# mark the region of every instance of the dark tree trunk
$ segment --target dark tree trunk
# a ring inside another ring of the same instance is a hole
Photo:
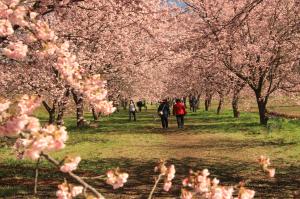
[[[96,112],[93,106],[92,108],[92,113],[94,121],[98,121],[99,117],[100,117],[101,113]]]
[[[232,103],[232,107],[233,113],[234,118],[239,118],[240,114],[239,107],[239,101],[240,93],[245,86],[247,84],[243,81],[237,81],[234,87],[233,94],[232,102],[230,103]]]
[[[268,122],[268,118],[269,119],[267,115],[266,116],[267,110],[266,112],[267,97],[263,98],[261,97],[260,93],[256,92],[256,98],[259,112],[260,122],[261,125],[265,125],[266,126]]]
[[[82,94],[79,94],[77,93],[73,90],[72,89],[73,98],[76,105],[76,113],[77,123],[77,127],[83,127],[85,123],[84,120],[84,109],[83,98]]]
[[[192,111],[192,95],[190,94],[188,98],[189,99],[190,111]]]
[[[58,114],[56,120],[57,125],[63,125],[64,123],[63,119],[65,108],[65,104],[64,104],[60,102],[58,104]]]
[[[205,111],[208,111],[209,109],[209,100],[207,99],[205,99]]]
[[[200,103],[200,96],[202,95],[198,94],[197,97],[197,101],[196,108],[199,109]]]
[[[63,118],[66,107],[68,100],[68,96],[69,98],[70,93],[69,89],[67,89],[63,98],[58,104],[58,114],[56,120],[57,125],[63,125],[64,123]]]
[[[223,106],[224,102],[224,95],[222,94],[220,94],[219,105],[218,103],[217,114],[219,115]]]
[[[239,101],[239,95],[236,93],[234,93],[232,101],[232,106],[234,118],[239,118],[240,114],[238,105]]]
[[[50,106],[49,106],[46,101],[41,102],[43,103],[43,105],[47,111],[49,115],[49,119],[48,122],[49,124],[53,124],[55,122],[55,118],[56,104],[56,100],[54,100],[51,108]]]
[[[212,96],[210,95],[208,95],[205,100],[205,111],[209,111],[209,109],[211,105]]]
[[[186,109],[187,107],[186,103],[187,104],[186,102],[188,101],[186,101],[187,99],[187,97],[183,97],[183,102]]]
[[[127,99],[122,99],[121,101],[121,105],[123,108],[123,110],[126,110],[128,105],[128,103]]]

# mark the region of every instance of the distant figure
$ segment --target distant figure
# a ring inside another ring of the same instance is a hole
[[[146,111],[147,111],[147,107],[146,100],[143,100],[143,105]]]
[[[170,114],[170,110],[169,105],[166,99],[164,99],[159,106],[157,111],[159,116],[161,117],[161,119],[162,127],[165,128],[163,129],[168,128],[168,118]]]
[[[134,120],[135,122],[136,120],[136,108],[134,103],[133,100],[130,100],[129,107],[129,119],[131,122],[131,118],[133,114]]]
[[[137,103],[137,106],[140,113],[142,109],[143,106],[147,112],[147,108],[146,101],[145,100],[141,101],[143,100],[139,100]]]
[[[137,106],[140,113],[143,106],[143,102],[144,101],[140,100],[137,102]]]
[[[177,122],[178,126],[178,128],[183,128],[184,126],[184,117],[187,113],[184,105],[181,101],[180,99],[176,99],[176,103],[173,106],[173,115],[177,116],[176,117]]]
[[[197,104],[197,100],[195,96],[192,96],[191,100],[190,101],[190,107],[191,111],[196,112]]]

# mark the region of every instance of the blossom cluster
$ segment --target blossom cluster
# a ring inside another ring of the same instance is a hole
[[[68,138],[67,132],[63,126],[58,127],[53,125],[42,127],[39,121],[36,117],[30,116],[34,110],[40,105],[41,101],[40,97],[28,97],[27,95],[23,95],[16,105],[8,101],[0,104],[1,114],[0,136],[4,136],[13,137],[17,138],[17,139],[14,145],[14,149],[17,153],[17,157],[21,159],[26,158],[30,159],[35,160],[39,158],[41,153],[63,149]],[[14,110],[14,112],[10,113],[10,108]]]
[[[191,170],[189,176],[183,179],[182,183],[183,185],[181,196],[182,199],[192,199],[193,195],[199,195],[203,197],[203,198],[212,199],[233,199],[234,187],[230,186],[229,187],[221,186],[219,185],[220,181],[216,178],[212,180],[208,177],[210,174],[208,170],[209,169],[202,169],[204,170],[195,172]],[[235,199],[251,199],[255,196],[255,191],[248,189],[247,189],[243,186],[241,186],[239,191],[238,198]]]
[[[37,97],[29,97],[25,95],[21,97],[22,98],[18,101],[17,106],[18,108],[13,112],[9,109],[13,109],[15,105],[11,102],[10,101],[6,101],[2,103],[0,103],[0,123],[1,121],[0,128],[0,136],[16,137],[17,136],[22,132],[27,132],[29,133],[34,132],[34,133],[39,131],[41,127],[38,119],[29,115],[31,114],[34,109],[40,105],[41,99]]]
[[[268,176],[272,178],[275,176],[275,170],[276,172],[275,168],[269,168],[270,164],[271,166],[270,159],[268,157],[261,155],[258,160],[258,161],[264,172],[268,173]]]
[[[66,143],[68,137],[66,132],[65,127],[58,127],[53,125],[49,125],[43,128],[42,128],[35,132],[31,132],[30,134],[24,134],[25,138],[18,138],[14,146],[15,151],[17,152],[17,156],[20,158],[28,158],[34,160],[38,159],[39,158],[41,153],[44,152],[55,151],[63,149],[65,146],[65,141]]]
[[[57,199],[71,199],[83,193],[83,187],[81,186],[75,186],[66,182],[62,183],[63,184],[58,185],[58,191],[56,193]]]
[[[165,164],[165,161],[161,160],[160,160],[158,164],[154,169],[155,172],[159,172],[160,174],[160,175],[164,176],[164,183],[163,188],[165,191],[169,191],[172,185],[172,180],[174,179],[175,175],[176,172],[175,167],[173,164],[167,167]]]
[[[117,189],[124,186],[124,183],[126,183],[129,176],[128,173],[122,172],[121,172],[118,167],[117,169],[110,170],[106,172],[107,178],[106,183],[114,187],[113,188],[113,189]]]
[[[76,170],[78,165],[81,160],[82,159],[78,156],[74,157],[68,157],[64,160],[64,164],[60,167],[60,170],[65,173],[70,172]]]
[[[26,35],[22,37],[22,41],[16,41],[16,39],[11,40],[8,45],[2,49],[2,54],[10,59],[18,61],[24,61],[28,56],[29,49],[28,45],[37,41],[42,48],[32,53],[41,59],[49,57],[49,56],[56,57],[56,64],[53,65],[59,73],[61,78],[67,82],[72,87],[82,93],[95,108],[96,112],[101,112],[106,115],[116,111],[111,102],[106,101],[107,91],[105,87],[106,83],[99,75],[94,75],[90,77],[85,77],[83,68],[79,66],[76,60],[76,56],[69,51],[69,46],[68,42],[61,44],[58,42],[58,38],[46,22],[38,19],[38,13],[32,12],[29,5],[19,0],[12,1],[0,1],[0,37],[7,37],[14,34],[17,34],[13,28],[16,24],[23,30]],[[60,3],[65,4],[69,3],[69,1],[61,1]]]

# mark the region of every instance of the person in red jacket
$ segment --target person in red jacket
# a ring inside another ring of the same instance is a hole
[[[173,106],[173,115],[175,115],[177,120],[178,128],[183,128],[184,126],[184,116],[185,116],[187,112],[186,111],[185,106],[181,101],[180,99],[176,99],[176,103]]]

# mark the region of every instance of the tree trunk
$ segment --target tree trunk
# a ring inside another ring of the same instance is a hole
[[[232,102],[232,106],[234,118],[239,118],[240,114],[238,105],[239,99],[239,94],[235,92],[234,91]]]
[[[205,100],[205,111],[209,111],[209,108],[211,105],[212,96],[210,95],[208,95]]]
[[[196,108],[199,109],[200,103],[200,96],[202,95],[198,94],[197,97],[197,101]]]
[[[44,101],[42,102],[49,115],[49,119],[48,122],[49,124],[53,124],[55,121],[55,116],[56,104],[56,100],[54,100],[51,108],[50,106],[49,106],[46,101]]]
[[[64,123],[63,119],[65,108],[65,104],[64,104],[60,102],[58,104],[58,114],[56,120],[57,125],[63,125]]]
[[[121,105],[123,108],[123,110],[126,110],[128,105],[128,101],[126,99],[122,99],[121,101]]]
[[[73,98],[76,105],[76,113],[77,123],[77,127],[83,127],[84,125],[84,111],[83,100],[83,96],[80,94],[78,94],[72,90]]]
[[[219,115],[223,106],[224,102],[224,98],[223,94],[220,94],[219,105],[218,103],[217,114]]]
[[[209,100],[207,99],[205,99],[205,111],[208,111],[209,109]]]
[[[262,98],[261,96],[260,98],[260,94],[256,93],[256,98],[259,112],[260,122],[261,125],[265,125],[266,126],[268,122],[268,118],[266,114],[267,112],[266,113],[266,108],[267,100]]]
[[[96,112],[93,106],[92,109],[92,113],[94,121],[98,121],[99,118],[101,114]]]
[[[187,97],[183,97],[183,101],[185,108],[187,108],[186,101],[187,103],[186,99],[187,101]]]
[[[63,98],[58,104],[58,114],[56,120],[57,125],[63,125],[64,123],[63,118],[66,107],[68,100],[68,96],[69,98],[70,93],[69,89],[67,89]]]
[[[240,93],[245,86],[247,84],[243,81],[240,80],[236,81],[233,92],[232,105],[233,112],[234,118],[239,118],[240,114],[239,107],[239,99]]]

